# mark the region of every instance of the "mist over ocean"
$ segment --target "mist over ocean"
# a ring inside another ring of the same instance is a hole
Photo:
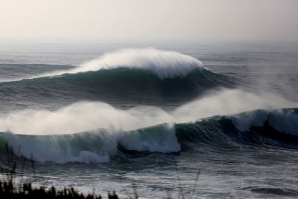
[[[36,185],[48,187],[53,185],[60,188],[71,186],[84,193],[103,193],[114,190],[124,198],[132,195],[135,188],[140,196],[148,198],[166,197],[168,193],[177,198],[182,191],[187,198],[298,198],[298,44],[258,43],[237,43],[157,44],[153,45],[139,44],[58,44],[35,43],[11,44],[0,44],[0,154],[5,155],[4,143],[7,142],[17,155],[28,158],[33,157],[35,161]],[[16,180],[32,177],[33,172],[28,162],[22,175]],[[199,179],[194,190],[197,175]]]

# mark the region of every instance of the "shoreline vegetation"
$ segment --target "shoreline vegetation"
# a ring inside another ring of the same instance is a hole
[[[32,184],[35,177],[35,168],[32,154],[30,159],[25,158],[19,159],[20,156],[15,154],[12,148],[8,147],[7,142],[5,145],[6,154],[0,155],[1,159],[0,171],[2,175],[2,179],[0,179],[0,199],[9,199],[13,198],[18,199],[65,199],[71,198],[74,199],[101,199],[103,198],[101,194],[91,194],[85,195],[77,191],[72,187],[62,189],[64,190],[59,190],[53,186],[49,188],[41,187],[33,187]],[[23,173],[24,166],[26,162],[30,162],[34,175],[32,180],[20,181],[18,185],[15,181],[16,175]],[[108,192],[107,195],[108,199],[119,199],[118,195],[114,192]],[[147,198],[145,197],[139,197],[135,189],[133,197],[128,197],[128,199],[132,199]],[[169,196],[162,199],[174,199]],[[20,154],[20,146],[17,154]],[[17,168],[21,170],[20,172],[17,172]],[[186,198],[182,194],[182,198]]]
[[[38,187],[34,188],[32,185],[32,181],[26,182],[20,182],[18,186],[14,179],[18,173],[16,171],[21,161],[21,173],[23,172],[24,166],[27,161],[31,162],[32,169],[35,177],[35,170],[34,163],[32,154],[30,159],[24,158],[19,162],[19,155],[14,155],[13,149],[9,147],[7,143],[5,143],[6,154],[3,156],[1,156],[1,161],[2,165],[0,165],[1,173],[4,179],[0,179],[0,199],[9,199],[13,198],[18,199],[65,199],[69,198],[78,199],[102,199],[102,195],[91,194],[85,195],[76,191],[73,187],[67,188],[62,189],[64,190],[57,190],[53,185],[51,188],[47,189],[43,187]],[[119,199],[118,195],[114,192],[108,192],[108,199]],[[17,154],[19,154],[21,147],[19,147]]]

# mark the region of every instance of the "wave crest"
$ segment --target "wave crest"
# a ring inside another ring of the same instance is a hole
[[[147,48],[145,49],[125,49],[106,54],[97,59],[87,62],[83,64],[78,68],[73,70],[73,72],[78,72],[95,71],[103,69],[129,68],[132,69],[139,69],[153,72],[155,74],[160,78],[178,77],[176,76],[184,77],[194,69],[204,69],[203,64],[199,60],[187,55],[182,54],[177,52],[171,51],[158,50],[153,48]]]

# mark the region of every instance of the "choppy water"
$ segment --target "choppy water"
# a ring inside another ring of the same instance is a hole
[[[4,154],[6,141],[16,154],[22,157],[33,157],[35,161],[36,184],[48,187],[54,185],[58,187],[73,186],[84,193],[93,192],[103,193],[115,190],[124,198],[136,191],[147,198],[165,197],[169,193],[176,198],[183,194],[188,198],[285,198],[298,197],[297,185],[298,139],[298,46],[294,44],[250,44],[246,43],[196,44],[161,44],[149,45],[81,44],[0,44],[0,151]],[[28,162],[24,172],[25,178],[29,178],[34,174]]]

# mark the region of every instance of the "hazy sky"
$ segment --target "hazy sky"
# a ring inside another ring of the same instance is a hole
[[[197,41],[240,40],[255,40],[294,41],[298,41],[298,0],[145,0],[25,0],[0,0],[0,39],[13,38],[24,39],[41,39],[48,38],[52,39],[59,38],[91,40],[123,41],[158,40]]]

